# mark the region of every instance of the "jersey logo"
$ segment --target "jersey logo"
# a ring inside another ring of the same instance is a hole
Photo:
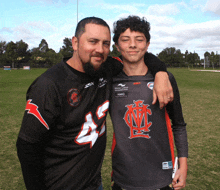
[[[130,139],[134,138],[143,137],[148,139],[152,137],[150,137],[148,132],[150,131],[149,128],[152,124],[152,122],[149,122],[148,119],[148,115],[151,115],[152,113],[151,109],[150,109],[148,104],[143,104],[144,101],[142,100],[136,100],[138,101],[134,101],[134,104],[126,105],[127,109],[126,113],[125,114],[124,119],[127,125],[129,126],[130,130]]]
[[[147,86],[150,90],[153,90],[154,84],[154,82],[149,82],[148,81]]]
[[[31,103],[32,99],[29,99],[27,102],[25,110],[28,110],[28,112],[26,113],[34,115],[49,131],[49,127],[48,125],[41,115],[38,109],[38,106],[35,104]]]
[[[79,90],[74,88],[70,89],[67,95],[67,99],[69,104],[70,105],[74,107],[78,106],[81,100],[81,96]]]
[[[86,84],[84,88],[87,88],[95,84],[93,83],[95,82],[91,82],[87,84]]]
[[[118,86],[121,87],[125,87],[125,84],[119,83]]]
[[[107,81],[106,79],[102,78],[99,79],[99,83],[98,87],[100,88],[106,85]]]

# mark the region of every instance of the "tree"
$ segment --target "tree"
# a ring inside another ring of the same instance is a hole
[[[214,69],[215,57],[215,53],[212,51],[209,57],[210,61],[211,64]]]
[[[42,61],[41,62],[42,57],[40,56],[42,56],[40,50],[39,52],[39,47],[34,47],[36,48],[33,48],[30,50],[31,56],[30,60],[32,68],[33,67],[39,67],[40,66]]]
[[[181,66],[181,65],[183,62],[183,56],[180,50],[179,49],[175,49],[175,47],[169,47],[171,48],[166,48],[161,52],[160,52],[158,56],[159,58],[160,59],[167,64],[167,65],[176,67],[177,66]]]
[[[60,54],[61,53],[63,57],[71,57],[73,55],[73,51],[71,38],[66,38],[63,40],[63,44],[64,44],[60,50]]]
[[[28,46],[29,45],[21,40],[17,42],[16,41],[17,50],[16,50],[19,57],[25,57],[27,54]]]
[[[5,56],[6,48],[6,41],[1,41],[0,44],[0,66],[4,66],[6,63],[6,54]]]
[[[207,57],[208,56],[209,58],[210,54],[210,53],[206,51],[204,54],[204,57]]]
[[[61,61],[62,59],[62,55],[61,53],[57,53],[52,49],[48,49],[48,51],[46,53],[45,60],[44,58],[45,63],[45,67],[50,67],[55,64]]]
[[[115,45],[112,45],[113,50],[110,52],[110,55],[113,57],[117,57],[121,55],[120,51],[119,53]]]
[[[39,45],[39,51],[43,53],[46,53],[48,50],[49,49],[48,44],[45,39],[42,39],[40,44]]]
[[[31,62],[32,66],[37,67],[44,67],[44,66],[46,62],[45,59],[46,61],[46,54],[49,50],[48,44],[45,39],[42,39],[38,47],[37,48],[33,48],[31,51]]]
[[[6,47],[6,53],[5,51],[7,61],[11,64],[12,64],[12,67],[14,67],[14,65],[17,61],[18,56],[17,53],[17,48],[16,44],[12,41],[8,43]]]
[[[28,62],[30,58],[30,52],[28,50],[28,44],[24,42],[21,40],[17,42],[16,41],[17,50],[16,50],[18,58],[17,59],[17,67],[21,67],[22,64]]]
[[[0,55],[4,54],[6,50],[6,41],[1,41],[0,44]]]

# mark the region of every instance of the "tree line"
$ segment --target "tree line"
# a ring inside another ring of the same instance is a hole
[[[58,53],[53,50],[54,49],[49,48],[48,44],[45,39],[42,39],[38,47],[35,47],[31,49],[28,49],[28,44],[21,40],[14,43],[13,41],[9,42],[3,41],[0,42],[0,67],[6,66],[10,66],[13,68],[20,68],[24,66],[30,66],[35,68],[50,67],[55,64],[61,61],[65,57],[71,57],[73,53],[72,44],[70,38],[64,38],[63,45],[60,49]],[[220,55],[216,54],[212,51],[211,53],[207,52],[204,53],[205,61],[204,59],[200,59],[199,55],[195,52],[190,52],[189,53],[187,49],[184,54],[178,49],[174,47],[167,47],[158,54],[157,55],[159,59],[166,63],[167,66],[174,67],[200,66],[205,62],[207,66],[215,67],[220,66]],[[114,44],[112,47],[112,51],[110,51],[110,55],[115,57],[120,55],[120,54]]]
[[[188,50],[184,51],[186,52],[182,54],[180,50],[175,48],[176,47],[169,47],[171,48],[166,48],[161,52],[157,55],[159,59],[166,63],[168,65],[166,66],[177,67],[196,66],[201,66],[205,64],[208,67],[219,67],[220,65],[220,56],[216,51],[216,55],[213,51],[210,53],[206,51],[204,54],[204,58],[206,59],[200,59],[200,56],[195,52],[188,52]]]
[[[21,40],[15,43],[13,41],[6,43],[5,41],[1,41],[0,44],[0,67],[6,66],[10,66],[13,68],[20,68],[24,66],[29,66],[37,68],[40,67],[40,68],[45,67],[50,67],[55,64],[61,61],[63,57],[71,57],[73,53],[72,45],[71,40],[70,38],[65,38],[63,41],[63,45],[60,49],[58,53],[56,53],[53,49],[49,48],[47,41],[44,39],[42,39],[38,47],[35,47],[31,49],[28,49],[28,44]]]

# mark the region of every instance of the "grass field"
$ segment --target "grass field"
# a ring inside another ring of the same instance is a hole
[[[190,71],[187,69],[169,69],[174,75],[178,84],[181,96],[181,101],[185,120],[187,124],[188,140],[189,144],[188,173],[186,190],[220,190],[220,132],[220,73]],[[45,69],[28,70],[18,70],[6,71],[0,70],[0,155],[0,190],[21,190],[25,189],[22,176],[19,162],[17,157],[15,144],[20,127],[26,102],[25,95],[28,87],[35,78],[45,71]],[[111,160],[110,156],[111,154],[112,127],[109,117],[107,121],[108,127],[108,137],[105,160],[104,161],[102,170],[103,182],[105,190],[110,190]]]

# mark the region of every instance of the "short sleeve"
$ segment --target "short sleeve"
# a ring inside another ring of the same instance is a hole
[[[35,80],[29,88],[27,92],[27,96],[26,97],[27,101],[21,127],[19,134],[19,137],[26,141],[34,143],[40,141],[45,140],[50,131],[55,125],[55,120],[59,117],[60,109],[60,105],[59,94],[57,89],[55,83],[46,77],[41,76]]]

